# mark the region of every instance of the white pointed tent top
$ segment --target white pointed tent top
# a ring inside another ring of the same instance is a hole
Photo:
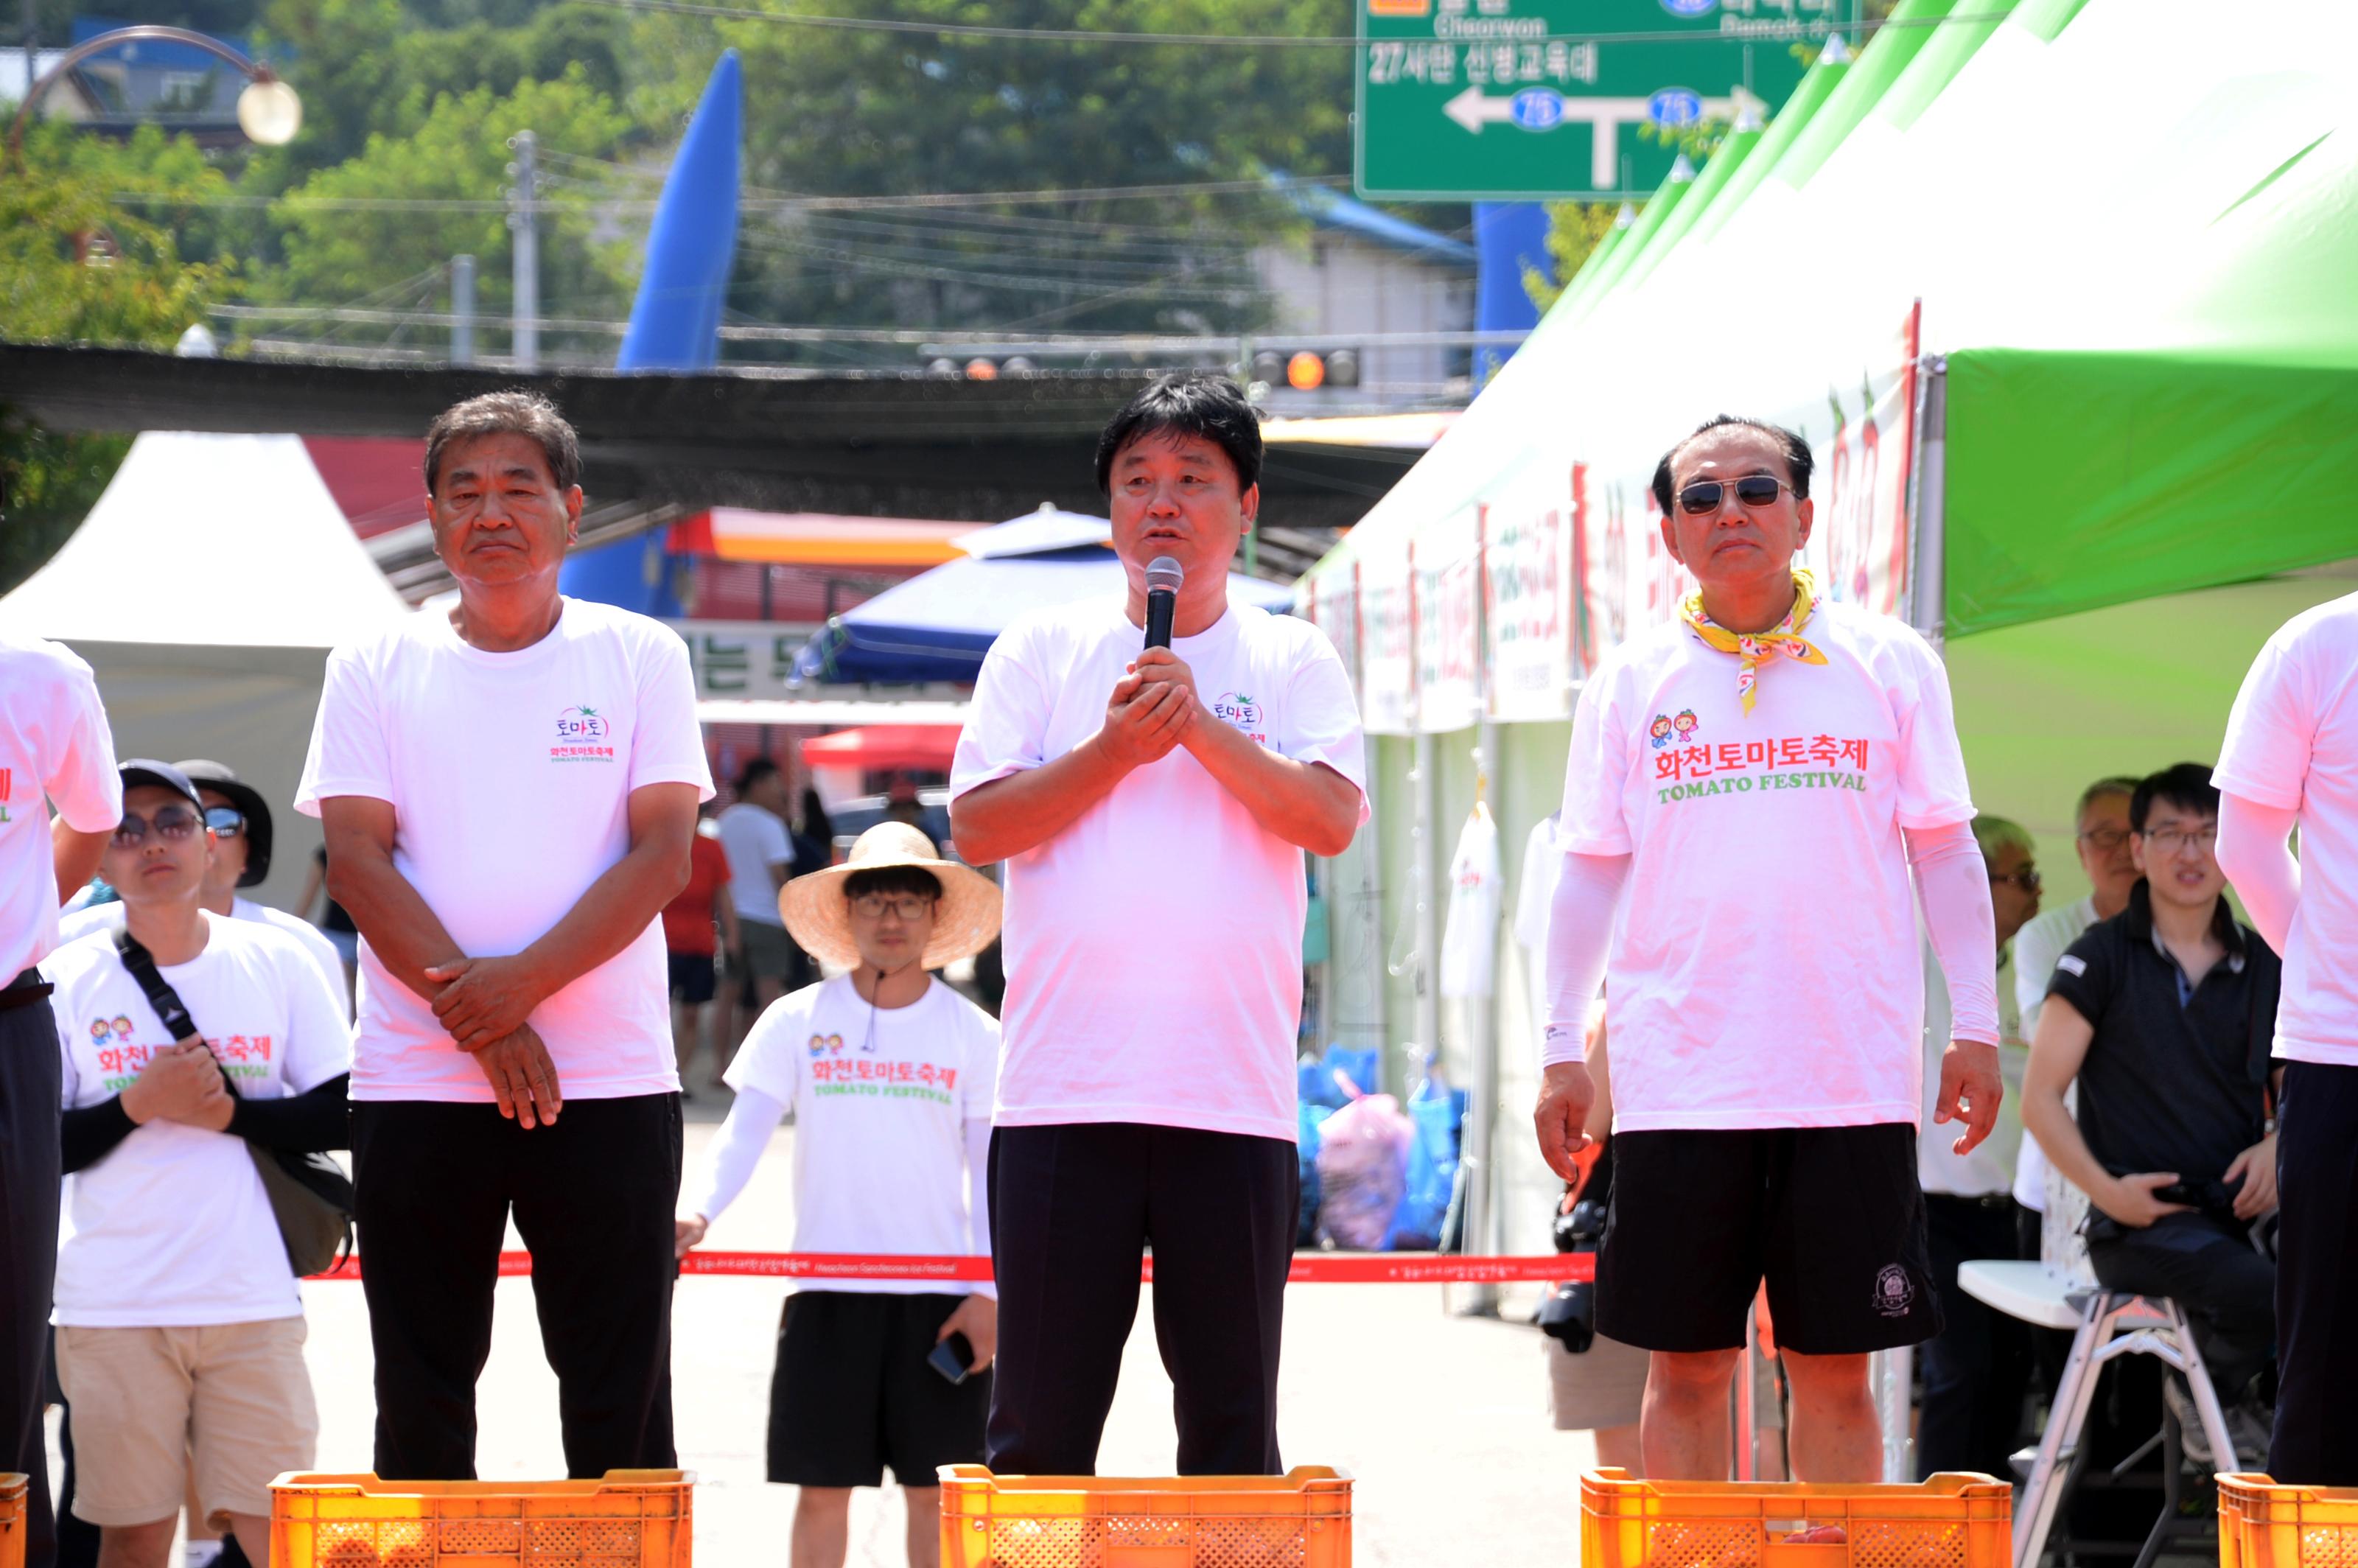
[[[1638,218],[1638,212],[1633,204],[1626,200],[1620,204],[1614,222],[1614,227],[1626,230],[1634,226]]]
[[[1696,177],[1696,169],[1682,152],[1677,156],[1668,177],[1671,183],[1691,183]]]
[[[399,621],[411,612],[359,542],[297,436],[148,432],[140,435],[85,521],[48,564],[0,602],[0,618],[26,633],[56,640],[221,646],[331,647]]]
[[[1836,33],[1829,36],[1819,58],[1821,63],[1828,65],[1843,65],[1852,63],[1855,58],[1842,34]]]

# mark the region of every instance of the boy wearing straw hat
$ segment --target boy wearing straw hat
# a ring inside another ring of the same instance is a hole
[[[683,1257],[743,1188],[789,1106],[795,1110],[795,1252],[911,1256],[989,1255],[987,1162],[999,1041],[998,1022],[929,972],[986,947],[1000,931],[1000,890],[973,870],[945,860],[922,830],[888,821],[860,836],[846,862],[792,880],[779,896],[785,925],[800,946],[841,974],[774,1001],[759,1019],[725,1076],[737,1098],[676,1224]],[[889,1463],[908,1500],[908,1555],[913,1566],[937,1561],[936,1466],[981,1460],[998,1327],[993,1285],[945,1294],[929,1280],[880,1278],[836,1281],[787,1297],[772,1392],[768,1478],[799,1487],[791,1558],[797,1568],[825,1568],[846,1561],[851,1489],[879,1485]],[[964,1336],[968,1376],[955,1383],[927,1357],[955,1336]]]

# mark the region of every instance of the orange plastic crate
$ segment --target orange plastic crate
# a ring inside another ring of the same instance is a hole
[[[2339,1568],[2358,1563],[2358,1487],[2317,1487],[2278,1484],[2264,1474],[2222,1474],[2216,1476],[2221,1568]]]
[[[28,1479],[25,1474],[0,1472],[0,1568],[24,1568],[26,1554],[26,1518]]]
[[[1172,1479],[1079,1476],[996,1476],[983,1465],[959,1465],[939,1469],[943,1568],[1350,1568],[1352,1481],[1346,1473],[1324,1466],[1300,1466],[1281,1476],[1195,1476]]]
[[[2010,1568],[2011,1487],[1986,1476],[1943,1473],[1920,1485],[1821,1486],[1803,1483],[1650,1482],[1631,1479],[1623,1469],[1599,1469],[1582,1476],[1581,1568]],[[1844,1541],[1801,1543],[1786,1539],[1801,1530],[1826,1525],[1841,1526]]]
[[[495,1568],[507,1562],[531,1568],[691,1568],[693,1475],[676,1469],[610,1470],[603,1478],[544,1482],[386,1482],[371,1474],[287,1473],[273,1483],[272,1556],[274,1568]]]

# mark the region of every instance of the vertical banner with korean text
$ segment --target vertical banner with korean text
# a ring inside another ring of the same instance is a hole
[[[1574,684],[1580,675],[1571,587],[1570,551],[1573,535],[1573,475],[1568,467],[1542,457],[1511,476],[1487,507],[1482,532],[1487,666],[1483,687],[1488,717],[1508,721],[1555,719],[1570,716]]]
[[[1414,579],[1417,597],[1416,678],[1417,729],[1425,733],[1444,733],[1470,727],[1479,719],[1479,637],[1476,613],[1478,600],[1479,518],[1477,509],[1469,508],[1416,539]]]

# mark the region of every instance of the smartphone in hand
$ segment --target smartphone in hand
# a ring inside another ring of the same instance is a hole
[[[971,1344],[963,1334],[953,1334],[936,1346],[927,1357],[927,1364],[952,1385],[961,1384],[968,1377],[974,1355]]]

